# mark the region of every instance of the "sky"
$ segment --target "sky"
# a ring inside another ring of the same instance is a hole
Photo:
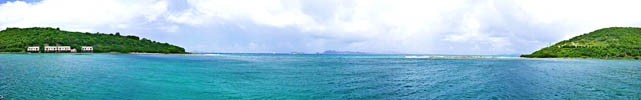
[[[300,52],[313,53],[328,50],[353,51],[376,53],[439,54],[484,55],[511,54],[528,54],[545,46],[602,28],[613,27],[641,27],[640,0],[24,0],[0,0],[0,30],[9,27],[58,27],[63,30],[86,32],[114,33],[119,32],[124,35],[134,35],[161,42],[165,42],[183,47],[189,52],[263,53],[277,53]]]

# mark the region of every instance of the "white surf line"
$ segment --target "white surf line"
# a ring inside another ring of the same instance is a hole
[[[457,59],[524,59],[526,58],[520,57],[500,57],[484,56],[405,56],[405,58],[440,58]]]

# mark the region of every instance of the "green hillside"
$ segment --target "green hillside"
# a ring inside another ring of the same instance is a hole
[[[56,28],[39,28],[10,28],[0,31],[0,52],[24,52],[28,46],[40,46],[42,51],[43,46],[47,45],[52,46],[60,45],[61,46],[71,46],[72,49],[78,49],[82,46],[94,46],[94,52],[119,52],[123,53],[134,52],[159,53],[185,53],[184,48],[166,43],[161,43],[143,38],[141,39],[136,36],[121,36],[119,33],[113,34],[79,32],[73,32],[60,30]]]
[[[542,58],[589,58],[612,59],[641,59],[641,28],[627,27],[613,27],[596,30],[592,32],[571,38],[571,39],[562,41],[551,46],[543,48],[529,55],[521,55],[521,57]]]

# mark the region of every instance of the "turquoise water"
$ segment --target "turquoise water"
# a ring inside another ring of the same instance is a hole
[[[452,59],[406,58],[402,55],[282,55],[260,54],[218,54],[206,56],[165,55],[92,54],[88,55],[65,54],[0,54],[0,95],[4,96],[4,100],[71,99],[96,99],[103,100],[140,99],[168,99],[172,100],[181,99],[349,99],[641,99],[641,61],[627,60],[541,59]]]

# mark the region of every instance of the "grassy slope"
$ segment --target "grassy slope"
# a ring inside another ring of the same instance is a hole
[[[543,48],[529,55],[522,55],[522,57],[541,58],[589,58],[612,59],[641,59],[641,28],[625,27],[611,27],[597,30],[589,33],[574,37],[568,40],[565,40],[548,47]]]
[[[0,52],[24,52],[28,46],[41,46],[41,51],[44,45],[48,45],[53,46],[58,45],[71,46],[75,49],[79,49],[82,46],[94,46],[94,52],[123,52],[121,53],[136,52],[161,53],[185,53],[184,48],[166,43],[161,43],[145,39],[140,39],[136,36],[120,36],[119,33],[115,34],[73,32],[65,31],[54,28],[35,28],[10,28],[0,31]]]

